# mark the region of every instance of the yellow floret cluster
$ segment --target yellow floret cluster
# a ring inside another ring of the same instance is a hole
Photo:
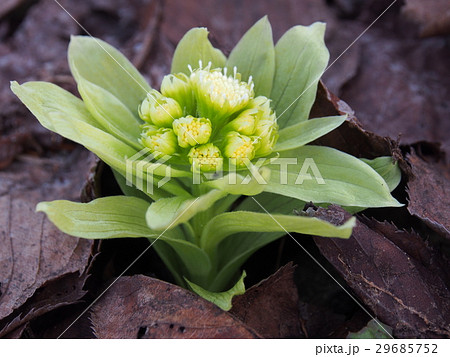
[[[251,75],[247,82],[241,81],[241,76],[234,67],[232,75],[227,75],[227,68],[210,69],[211,64],[203,68],[201,62],[199,68],[194,70],[190,67],[190,76],[182,73],[166,75],[161,83],[161,91],[152,90],[139,106],[139,115],[144,122],[140,140],[156,157],[167,155],[174,156],[189,163],[192,169],[208,172],[222,169],[224,163],[238,167],[245,167],[251,160],[271,153],[278,137],[278,127],[275,114],[270,106],[270,100],[263,96],[255,97],[254,86]]]

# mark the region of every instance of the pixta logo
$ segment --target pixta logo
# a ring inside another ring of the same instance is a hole
[[[142,191],[152,194],[155,186],[159,188],[161,187],[171,179],[171,170],[170,166],[164,164],[171,158],[168,155],[157,158],[152,154],[148,148],[144,148],[130,158],[126,158],[126,186],[133,186]]]

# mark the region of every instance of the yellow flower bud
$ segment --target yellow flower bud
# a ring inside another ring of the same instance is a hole
[[[177,74],[170,74],[165,76],[161,84],[161,92],[164,96],[173,98],[178,102],[183,110],[183,114],[186,115],[194,112],[195,108],[195,99],[190,80],[188,76],[183,73],[179,73]]]
[[[240,75],[237,74],[235,66],[233,76],[227,76],[227,69],[223,68],[223,72],[219,69],[210,70],[210,64],[205,68],[192,71],[190,77],[196,97],[197,103],[197,108],[200,115],[210,118],[214,122],[239,111],[245,107],[254,96],[253,89],[254,85],[251,77],[247,83],[240,81]]]
[[[173,123],[173,127],[174,131],[178,138],[178,143],[180,147],[185,148],[190,146],[194,146],[207,143],[210,137],[212,132],[212,128],[210,120],[205,118],[196,118],[189,115],[189,116],[177,119]]]
[[[267,119],[262,119],[258,122],[255,133],[259,140],[259,146],[256,151],[255,155],[259,157],[268,155],[272,153],[273,149],[278,138],[278,126],[276,122],[275,118],[271,118]]]
[[[171,127],[173,120],[182,116],[182,110],[180,106],[177,101],[171,98],[163,96],[157,90],[152,90],[147,96],[144,100],[139,108],[139,114],[142,120],[146,122],[151,123],[159,127]]]
[[[194,147],[189,151],[188,155],[189,161],[192,166],[192,171],[198,172],[199,171],[206,172],[217,171],[221,169],[223,165],[223,159],[220,151],[212,142],[207,144],[201,145]]]
[[[252,108],[254,109],[249,109],[242,112],[234,119],[224,127],[223,131],[236,131],[242,134],[247,135],[251,135],[255,132],[256,124],[258,120],[259,113],[258,109]]]
[[[227,134],[224,141],[224,155],[229,158],[231,164],[237,167],[243,167],[251,161],[255,156],[255,152],[258,146],[259,146],[258,139],[254,137],[249,137],[241,134],[237,132],[232,131]]]
[[[177,138],[172,129],[164,128],[158,128],[152,125],[143,125],[143,130],[140,141],[143,145],[150,149],[150,152],[157,158],[166,155],[173,155],[177,150]]]

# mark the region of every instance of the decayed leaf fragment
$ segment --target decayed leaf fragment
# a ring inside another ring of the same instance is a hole
[[[294,282],[294,275],[295,267],[292,263],[288,263],[271,276],[247,290],[245,294],[234,298],[231,313],[235,315],[265,338],[293,338],[304,337],[301,328],[299,314],[299,299],[297,289]]]
[[[35,213],[36,203],[47,198],[55,198],[61,195],[75,199],[84,182],[83,170],[87,171],[92,156],[85,151],[77,150],[67,159],[67,155],[60,155],[47,160],[29,158],[29,161],[13,163],[7,170],[0,173],[0,226],[5,228],[0,233],[0,335],[20,326],[23,319],[27,320],[64,304],[73,303],[85,294],[79,286],[75,288],[76,295],[62,291],[50,297],[45,295],[45,287],[41,292],[42,299],[33,299],[36,290],[45,286],[58,284],[57,280],[61,279],[62,284],[59,288],[65,287],[64,276],[71,273],[82,274],[88,265],[91,255],[93,242],[70,237],[57,230],[44,216]],[[71,160],[78,160],[78,165],[70,165]],[[30,304],[22,305],[28,300]]]
[[[120,277],[91,309],[91,319],[94,332],[98,338],[259,338],[258,334],[233,316],[195,294],[177,286],[142,275],[135,275],[131,277]]]
[[[365,218],[359,218],[351,238],[347,240],[331,239],[327,240],[315,239],[317,245],[322,253],[335,267],[362,301],[370,308],[378,319],[393,328],[394,337],[407,338],[433,338],[450,336],[450,323],[448,319],[450,311],[450,292],[446,283],[448,267],[440,255],[428,246],[419,235],[400,230],[388,222],[383,223]],[[319,208],[315,215],[336,224],[343,221],[348,213],[336,206],[331,206],[327,209]]]
[[[407,17],[420,25],[420,37],[428,37],[442,35],[450,34],[450,6],[448,0],[430,0],[426,1],[420,0],[406,0],[402,10],[406,17]]]
[[[407,155],[407,160],[411,168],[411,176],[408,183],[408,189],[409,199],[408,210],[412,215],[416,216],[420,219],[429,227],[446,238],[450,240],[450,170],[441,162],[433,162],[430,157],[428,160],[422,158],[413,152]]]

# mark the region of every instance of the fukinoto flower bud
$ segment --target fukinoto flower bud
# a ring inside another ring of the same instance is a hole
[[[275,118],[269,118],[267,119],[262,119],[258,122],[255,133],[259,140],[259,146],[256,151],[256,156],[260,157],[268,155],[272,153],[273,149],[278,138],[278,126],[276,122]]]
[[[158,128],[152,125],[143,125],[143,131],[141,134],[141,138],[140,140],[143,145],[150,149],[151,153],[157,158],[161,156],[168,155],[173,155],[177,150],[177,138],[172,129],[166,128]]]
[[[255,132],[256,124],[258,120],[259,112],[255,107],[251,109],[245,110],[241,113],[234,119],[224,127],[223,131],[236,131],[242,134],[247,135],[251,135]]]
[[[276,116],[270,105],[271,100],[264,96],[258,96],[252,100],[248,105],[252,108],[258,110],[258,121],[255,130],[254,135],[258,137],[259,141],[259,147],[257,148],[255,156],[258,157],[265,156],[271,154],[278,138],[278,126],[276,120]]]
[[[259,145],[258,138],[246,136],[234,131],[227,134],[224,140],[224,155],[229,158],[231,164],[237,167],[243,167],[251,161],[255,156],[256,149]]]
[[[220,151],[218,147],[211,143],[201,145],[194,147],[189,151],[188,155],[189,161],[192,166],[192,171],[199,172],[199,171],[206,172],[217,171],[221,169],[223,165],[223,158]]]
[[[265,116],[269,116],[273,115],[273,111],[270,106],[271,100],[264,96],[258,96],[250,101],[249,106],[249,107],[254,108],[256,108],[263,113],[261,114]]]
[[[171,127],[173,120],[182,116],[183,114],[182,110],[180,106],[177,101],[172,98],[166,97],[162,95],[156,90],[152,90],[147,96],[142,103],[139,108],[139,114],[142,120],[146,122],[151,123],[159,127]]]
[[[173,122],[173,127],[174,131],[178,138],[178,143],[180,147],[185,148],[190,146],[194,146],[207,143],[209,140],[212,132],[212,128],[210,120],[205,118],[196,118],[192,116],[188,115],[188,116],[177,119]]]
[[[161,92],[164,96],[173,98],[178,102],[183,110],[184,115],[194,112],[195,108],[195,99],[190,80],[188,76],[183,73],[178,73],[176,74],[170,74],[165,76],[162,81],[161,86]]]
[[[246,107],[250,100],[254,97],[254,93],[253,89],[254,85],[251,76],[247,82],[241,82],[240,76],[237,72],[235,66],[233,76],[227,76],[227,68],[224,68],[222,73],[221,69],[210,69],[210,64],[202,70],[200,62],[200,69],[193,71],[190,76],[197,102],[197,108],[200,115],[211,119],[213,123],[223,118],[239,111]]]

